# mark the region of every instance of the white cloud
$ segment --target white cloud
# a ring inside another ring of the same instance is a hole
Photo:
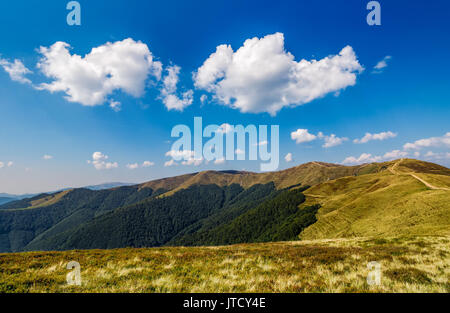
[[[406,157],[408,154],[407,152],[398,150],[392,150],[394,151],[387,152],[382,156],[373,156],[372,154],[366,153],[361,154],[359,157],[355,157],[351,156],[346,158],[342,163],[345,164],[359,164],[373,162],[379,162]]]
[[[264,146],[268,145],[268,141],[266,140],[262,141],[259,142],[254,144],[254,146]]]
[[[387,67],[388,65],[388,61],[393,58],[391,56],[387,56],[382,59],[384,60],[379,61],[374,67],[373,73],[377,74],[382,73],[383,69]]]
[[[197,88],[211,92],[221,103],[244,112],[260,113],[267,112],[274,115],[284,107],[293,107],[301,105],[322,97],[329,93],[336,92],[356,84],[356,75],[363,71],[351,46],[345,46],[338,55],[326,57],[320,60],[308,60],[295,61],[292,54],[285,51],[283,33],[276,33],[265,37],[248,39],[235,53],[230,45],[220,45],[193,75],[194,83]]]
[[[172,159],[171,160],[164,163],[164,165],[165,167],[176,166],[179,164],[177,163]]]
[[[171,150],[167,152],[166,152],[165,156],[169,156],[178,161],[179,160],[184,159],[186,160],[191,158],[195,155],[194,151],[188,150]]]
[[[450,152],[440,152],[436,153],[432,151],[428,151],[424,156],[425,158],[430,159],[439,160],[446,159],[450,159]]]
[[[235,150],[235,154],[239,154],[237,155],[241,154],[245,154],[245,151],[242,150],[238,148],[238,149]]]
[[[195,158],[195,152],[190,150],[169,150],[165,155],[169,157],[172,157],[172,160],[165,162],[165,166],[170,166],[179,165],[179,163],[174,162],[176,161],[181,161],[182,166],[183,165],[193,165],[197,166],[202,164],[204,160],[203,157]]]
[[[408,152],[397,150],[393,150],[393,151],[385,153],[383,157],[383,159],[387,160],[392,159],[404,158],[405,157],[408,155]]]
[[[219,165],[220,164],[224,164],[225,163],[225,159],[223,158],[219,158],[221,159],[216,159],[214,162],[214,164]]]
[[[414,151],[414,155],[415,157],[419,157],[420,156],[420,152],[416,151],[415,153]]]
[[[25,67],[21,60],[15,59],[13,63],[8,61],[8,60],[0,58],[0,65],[9,75],[11,79],[11,80],[16,81],[20,83],[27,84],[31,84],[31,81],[27,78],[25,76],[33,72],[29,70],[29,69]]]
[[[117,112],[121,111],[121,103],[117,101],[111,100],[109,105],[110,107],[113,111]]]
[[[53,159],[53,156],[51,155],[47,155],[47,154],[42,157],[44,160],[49,160]]]
[[[14,162],[12,161],[10,161],[5,164],[4,162],[0,162],[0,169],[6,166],[8,167],[12,167],[14,164]]]
[[[127,164],[126,167],[131,170],[134,170],[138,168],[139,166],[139,164],[138,163],[134,163],[132,164]]]
[[[201,95],[200,100],[202,105],[205,104],[205,103],[208,99],[207,95],[203,95],[205,94]]]
[[[358,158],[351,156],[352,157],[348,157],[341,163],[346,164],[358,164],[370,162],[376,162],[381,161],[381,157],[377,156],[371,156],[373,155],[366,153],[362,153]]]
[[[348,138],[344,137],[338,137],[334,134],[329,135],[331,136],[325,135],[321,132],[319,132],[318,135],[319,138],[324,140],[325,143],[321,147],[328,148],[340,145],[344,142],[348,140]]]
[[[291,133],[291,139],[296,141],[297,144],[308,142],[315,140],[317,137],[318,136],[309,133],[307,129],[297,129],[296,131]]]
[[[285,160],[285,161],[289,163],[290,162],[293,160],[292,153],[288,153],[287,155],[286,153]]]
[[[223,133],[224,134],[234,131],[234,127],[231,125],[227,123],[223,123],[225,124],[220,125],[217,131],[215,132],[219,133]]]
[[[182,165],[191,165],[198,166],[202,164],[204,160],[203,158],[199,158],[197,159],[193,157],[190,158],[186,160],[181,162]]]
[[[133,170],[138,169],[140,167],[145,168],[153,166],[156,163],[149,161],[144,161],[140,166],[138,163],[134,163],[128,164],[126,166],[128,169]]]
[[[360,139],[356,139],[352,141],[355,143],[362,144],[362,143],[366,143],[372,140],[385,140],[391,138],[393,138],[397,136],[397,134],[390,131],[386,131],[388,132],[375,133],[377,134],[366,133],[365,136]]]
[[[155,163],[150,161],[144,161],[142,165],[142,167],[150,167],[155,165]]]
[[[436,147],[444,147],[449,148],[450,146],[450,132],[447,132],[444,136],[440,137],[434,137],[423,139],[418,140],[413,143],[409,143],[405,144],[403,148],[406,150],[410,149],[414,149],[418,150],[423,148]]]
[[[191,105],[193,101],[193,91],[189,90],[183,93],[181,98],[177,96],[177,85],[179,81],[179,74],[181,69],[178,65],[174,65],[166,68],[167,74],[163,80],[163,86],[161,90],[161,97],[163,102],[168,110],[174,110],[183,111],[185,107]]]
[[[108,162],[106,161],[110,158],[107,156],[100,152],[94,152],[92,156],[92,161],[90,160],[86,161],[90,164],[93,164],[96,169],[99,170],[111,169],[119,167],[117,162]]]
[[[41,59],[37,65],[44,75],[53,80],[49,83],[43,83],[36,88],[53,92],[65,92],[67,101],[80,103],[86,106],[102,105],[107,97],[117,90],[121,90],[135,97],[139,97],[143,95],[145,88],[145,83],[149,75],[160,79],[162,65],[159,61],[155,61],[147,45],[129,38],[124,40],[106,44],[93,48],[89,54],[82,56],[70,53],[70,45],[64,42],[57,42],[49,47],[40,47]]]
[[[338,137],[334,134],[328,135],[326,135],[321,132],[320,132],[316,135],[312,134],[306,129],[299,129],[294,132],[291,133],[291,139],[296,141],[297,144],[314,141],[318,138],[324,140],[324,144],[321,147],[328,148],[340,145],[349,139],[345,137]]]

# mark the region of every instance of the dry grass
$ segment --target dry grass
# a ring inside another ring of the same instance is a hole
[[[314,186],[305,192],[307,199],[305,206],[319,202],[322,206],[318,213],[318,221],[306,229],[301,235],[302,239],[378,236],[427,235],[450,235],[450,191],[444,190],[432,190],[426,187],[422,182],[407,174],[394,174],[387,170],[366,175],[341,178]],[[427,178],[440,176],[433,174],[424,174]]]
[[[191,292],[450,292],[450,237],[406,237],[383,239],[369,238],[305,241],[278,243],[237,245],[221,247],[165,248],[103,250],[54,252],[39,252],[12,254],[0,254],[0,292]],[[67,263],[74,259],[81,264],[82,286],[70,286],[66,285]],[[370,260],[381,263],[381,286],[369,286],[366,281],[368,273],[367,264]]]

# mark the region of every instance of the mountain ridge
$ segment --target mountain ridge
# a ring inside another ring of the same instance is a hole
[[[159,179],[140,184],[101,190],[71,189],[51,194],[43,194],[31,198],[0,205],[0,251],[8,251],[91,248],[118,248],[128,246],[179,245],[214,245],[276,240],[313,239],[406,234],[448,234],[450,227],[449,205],[450,169],[436,164],[410,159],[400,159],[394,161],[347,166],[322,162],[310,162],[277,172],[257,173],[242,171],[206,171]],[[214,207],[208,208],[208,197],[215,195],[217,200]],[[162,214],[167,210],[171,217]]]

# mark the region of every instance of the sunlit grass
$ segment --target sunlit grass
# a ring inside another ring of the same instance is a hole
[[[249,244],[219,247],[162,248],[102,250],[55,252],[39,252],[12,254],[0,254],[0,292],[213,292],[450,292],[450,237],[438,237],[421,237],[340,239],[258,244]],[[67,263],[73,259],[81,264],[82,286],[70,286],[66,283]],[[367,265],[371,260],[381,263],[381,286],[369,286],[366,281],[368,272]]]

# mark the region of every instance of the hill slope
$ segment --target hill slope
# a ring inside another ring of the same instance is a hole
[[[372,174],[342,178],[316,185],[305,192],[307,203],[321,203],[321,208],[317,214],[318,221],[303,232],[300,238],[305,239],[371,236],[389,236],[411,234],[417,235],[424,234],[442,235],[450,234],[450,192],[446,186],[450,186],[450,170],[435,164],[414,160],[403,159],[395,161],[378,164],[380,171]]]
[[[177,247],[49,252],[35,252],[7,254],[0,254],[0,292],[25,293],[31,292],[50,293],[118,292],[143,293],[189,292],[196,293],[238,292],[242,293],[303,292],[435,292],[450,293],[450,257],[450,237],[426,236],[428,237],[387,238],[383,240],[367,238],[266,243],[213,247]],[[70,271],[66,267],[70,260],[75,260],[81,264],[81,286],[69,286],[66,282],[66,276]],[[381,264],[381,286],[368,286],[367,279],[370,270],[366,265],[375,259]]]

